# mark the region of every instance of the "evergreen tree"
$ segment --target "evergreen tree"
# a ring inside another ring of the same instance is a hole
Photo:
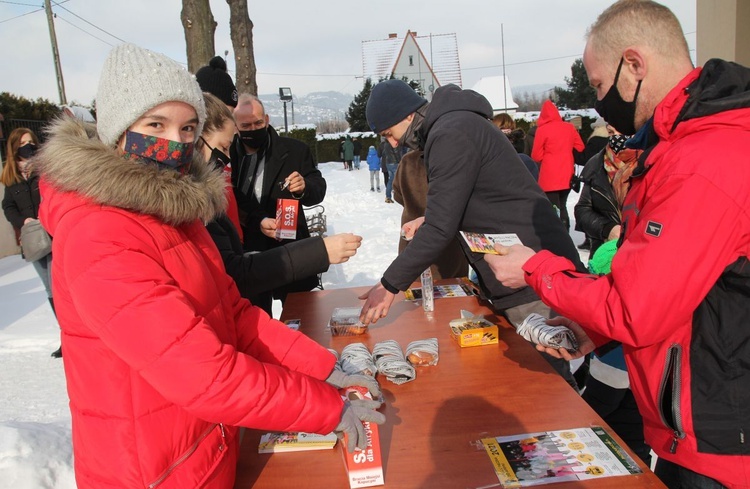
[[[7,92],[2,92],[0,95],[0,113],[4,116],[5,120],[16,119],[48,121],[60,114],[61,110],[56,104],[46,99],[40,97],[34,101],[21,96],[17,96]]]
[[[593,108],[596,101],[596,94],[589,82],[582,59],[578,57],[571,66],[571,78],[565,77],[567,89],[556,87],[554,91],[557,101],[558,107],[565,107],[569,109],[580,109]]]
[[[367,78],[362,89],[359,94],[357,94],[351,103],[345,116],[345,118],[349,125],[351,131],[356,132],[361,132],[370,131],[370,128],[367,122],[366,115],[366,105],[373,87],[371,79]]]

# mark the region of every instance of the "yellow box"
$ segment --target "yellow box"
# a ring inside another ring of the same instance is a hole
[[[456,340],[461,347],[468,347],[488,345],[498,343],[498,326],[490,322],[483,318],[476,317],[474,318],[461,318],[450,321],[451,336]]]

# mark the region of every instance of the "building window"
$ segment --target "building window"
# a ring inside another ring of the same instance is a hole
[[[414,66],[413,57],[413,55],[409,55],[409,66]]]

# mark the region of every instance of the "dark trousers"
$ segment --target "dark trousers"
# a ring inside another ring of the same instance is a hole
[[[645,443],[643,431],[643,421],[630,388],[622,389],[614,388],[599,381],[589,375],[587,379],[582,397],[594,410],[634,452],[648,467],[651,463],[650,446]]]
[[[571,189],[566,189],[564,190],[555,191],[551,192],[545,192],[545,193],[552,204],[558,208],[560,214],[560,218],[563,222],[567,229],[569,230],[570,226],[570,221],[567,209],[567,199]]]
[[[726,487],[715,480],[706,476],[702,475],[669,461],[660,458],[657,460],[654,472],[659,479],[670,489],[726,489]]]

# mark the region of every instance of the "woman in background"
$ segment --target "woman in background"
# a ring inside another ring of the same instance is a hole
[[[331,264],[343,263],[356,254],[361,243],[362,237],[349,233],[341,233],[327,237],[310,237],[290,242],[282,246],[255,253],[244,252],[238,231],[239,225],[236,200],[228,180],[226,190],[228,209],[211,221],[206,226],[222,257],[227,273],[235,280],[241,295],[265,310],[268,314],[272,315],[273,290],[301,279],[325,272]],[[223,102],[209,93],[203,93],[206,109],[206,122],[195,146],[210,164],[229,175],[226,169],[230,162],[229,152],[235,133],[235,124],[232,114]]]
[[[38,149],[38,140],[35,134],[29,128],[17,128],[12,131],[8,138],[6,149],[7,160],[2,172],[0,179],[5,188],[2,206],[6,219],[11,223],[18,235],[23,225],[38,218],[40,199],[38,175],[34,172],[31,166],[31,161]],[[55,311],[50,277],[52,253],[32,263],[44,286],[51,309]],[[62,357],[62,349],[60,347],[50,355],[56,359]]]

